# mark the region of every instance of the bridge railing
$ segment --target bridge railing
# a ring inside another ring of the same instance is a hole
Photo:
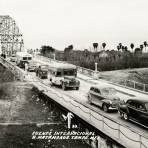
[[[110,118],[106,115],[94,109],[89,108],[87,104],[83,102],[82,103],[78,101],[71,97],[61,93],[51,88],[45,88],[44,82],[40,82],[42,83],[35,84],[40,90],[44,90],[44,93],[55,101],[57,102],[69,110],[74,113],[81,118],[86,121],[93,126],[94,126],[99,130],[100,130],[112,138],[120,143],[121,141],[121,144],[130,148],[148,148],[148,137],[138,132],[134,129],[125,125],[121,122],[119,122],[115,120]],[[43,83],[43,87],[42,85]]]
[[[78,72],[87,76],[97,79],[99,78],[100,72],[98,71],[96,71],[82,67],[78,66],[77,67]],[[50,58],[39,55],[36,55],[35,57],[45,62],[52,62],[61,63],[65,63],[66,65],[67,62],[55,60]]]
[[[7,69],[11,71],[14,76],[16,80],[24,80],[25,76],[25,75],[24,71],[11,63],[2,57],[0,57],[0,63],[2,63]]]
[[[123,80],[125,81],[121,81],[119,84],[127,87],[135,89],[140,91],[147,92],[148,92],[148,84],[145,84],[134,81],[130,80]]]

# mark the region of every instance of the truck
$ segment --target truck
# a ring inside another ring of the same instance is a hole
[[[74,65],[66,63],[55,63],[51,65],[50,64],[49,69],[50,81],[52,85],[56,85],[61,86],[63,90],[66,90],[68,88],[76,88],[74,89],[79,90],[80,85],[80,81],[76,78],[77,76],[77,67]]]
[[[17,52],[16,55],[16,65],[20,67],[21,68],[25,68],[25,63],[27,63],[28,64],[31,60],[32,62],[32,55],[26,52]]]

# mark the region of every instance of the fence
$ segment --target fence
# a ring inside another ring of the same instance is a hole
[[[44,94],[45,94],[55,101],[57,102],[69,110],[74,113],[81,118],[90,124],[103,132],[115,140],[127,147],[133,148],[148,148],[148,137],[145,136],[135,131],[135,130],[124,125],[123,125],[117,121],[114,120],[94,109],[90,109],[86,103],[83,103],[79,102],[73,98],[59,92],[51,88],[47,85],[40,81],[41,82],[37,81],[39,82],[34,85],[39,88],[37,89],[43,90],[44,88]]]
[[[135,89],[140,91],[147,92],[148,92],[148,84],[145,84],[133,81],[129,80],[123,80],[125,81],[121,81],[119,84],[127,87]]]
[[[102,113],[94,109],[92,109],[85,103],[78,102],[75,98],[70,97],[67,95],[57,91],[54,89],[50,87],[41,80],[39,79],[35,79],[35,81],[31,81],[32,84],[38,88],[38,89],[43,91],[44,89],[44,94],[45,94],[69,110],[74,113],[81,118],[86,121],[93,126],[94,126],[99,130],[100,130],[112,138],[125,146],[129,147],[140,148],[148,148],[148,137],[143,135],[143,134],[136,132],[136,130],[123,125],[119,122],[110,118]],[[0,62],[7,65],[11,69],[14,71],[20,71],[19,74],[25,75],[25,73],[20,69],[8,62],[4,59],[0,58]]]
[[[16,80],[24,80],[25,76],[25,75],[24,71],[12,64],[6,60],[4,58],[0,57],[0,63],[2,63],[7,69],[11,71],[14,76]]]

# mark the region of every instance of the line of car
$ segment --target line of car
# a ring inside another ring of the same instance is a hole
[[[114,88],[107,85],[97,85],[95,86],[91,86],[89,91],[88,94],[88,101],[90,104],[94,104],[100,107],[103,111],[108,112],[111,110],[117,110],[122,118],[126,120],[131,120],[143,125],[148,126],[148,98],[142,99],[144,98],[135,98],[133,97],[125,102],[124,100],[121,100],[117,94],[117,90]],[[40,65],[36,71],[37,76],[38,76],[41,78],[48,78],[47,76],[48,70],[47,72],[48,66],[46,65]]]
[[[120,99],[117,95],[117,90],[112,87],[106,85],[102,85],[98,86],[99,85],[90,87],[90,89],[88,93],[88,101],[90,104],[94,104],[100,107],[103,111],[108,112],[111,110],[117,110],[119,113],[120,117],[124,119],[125,120],[130,120],[143,126],[147,128],[148,128],[148,98],[139,98],[135,97],[129,98],[125,103],[125,101]]]
[[[131,120],[135,122],[145,126],[148,127],[148,98],[137,98],[133,97],[128,99],[126,102],[120,99],[117,95],[117,90],[114,88],[107,85],[94,85],[96,86],[91,86],[89,91],[88,94],[88,100],[89,104],[93,104],[96,105],[106,112],[109,112],[109,110],[117,110],[122,118],[125,120]],[[33,72],[35,72],[38,77],[42,79],[48,79],[48,65],[42,65],[44,64],[37,65],[37,63],[32,61],[28,63],[28,71]],[[71,79],[69,76],[68,78],[64,77],[62,85],[61,85],[64,91],[66,89],[66,85],[70,84]],[[15,62],[16,60],[15,56],[12,55],[11,59],[10,57],[10,61]],[[59,76],[61,71],[57,71],[57,73],[55,74],[55,78]],[[79,85],[80,85],[81,84],[76,85],[76,89],[79,89]],[[55,71],[52,71],[52,73],[55,73]],[[50,80],[52,83],[51,77]],[[75,79],[74,82],[76,81]]]

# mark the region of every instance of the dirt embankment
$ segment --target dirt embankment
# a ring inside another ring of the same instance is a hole
[[[19,122],[23,123],[34,122],[45,122],[50,121],[49,114],[46,113],[50,110],[45,106],[44,101],[43,101],[37,97],[37,94],[33,91],[32,90],[32,85],[28,84],[24,82],[7,82],[9,83],[4,83],[0,85],[0,122]]]
[[[10,72],[12,71],[10,71],[0,64],[0,83],[7,82],[15,81],[14,80],[14,75]]]
[[[101,74],[101,78],[106,80],[111,81],[116,83],[120,83],[121,81],[128,80],[134,81],[146,84],[148,84],[148,68],[140,68],[138,69],[132,69],[120,70],[114,71],[102,72]]]

